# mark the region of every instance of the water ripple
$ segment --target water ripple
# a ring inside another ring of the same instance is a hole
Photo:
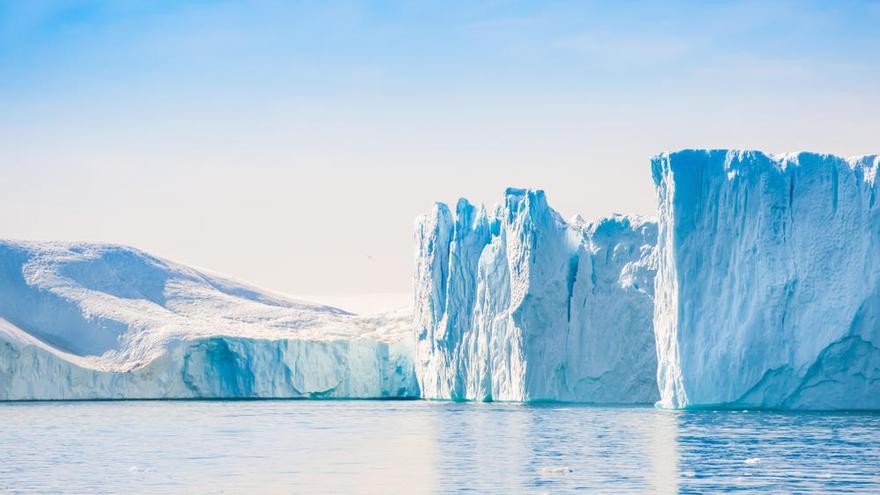
[[[697,493],[739,491],[782,493],[880,493],[880,415],[716,411],[673,412],[644,408],[615,408],[539,405],[358,401],[321,401],[145,402],[0,403],[0,493],[565,493],[583,491],[607,493]]]

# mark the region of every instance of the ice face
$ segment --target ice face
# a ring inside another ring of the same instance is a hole
[[[0,241],[0,399],[204,398],[275,397],[325,397],[348,398],[418,397],[412,359],[411,314],[408,310],[363,318],[332,307],[289,299],[238,282],[156,258],[135,249],[110,245]]]
[[[656,225],[641,218],[616,216],[591,224],[565,222],[547,203],[543,191],[507,189],[502,204],[491,213],[460,199],[454,217],[447,206],[438,204],[416,223],[415,327],[417,343],[416,371],[423,396],[431,399],[531,401],[548,400],[606,403],[642,403],[657,400],[656,357],[652,327],[652,306]]]
[[[651,167],[659,195],[659,255],[654,322],[657,340],[661,405],[673,408],[713,406],[813,409],[880,409],[880,210],[876,177],[880,159],[874,155],[848,159],[809,153],[769,156],[759,152],[684,151],[656,157]]]

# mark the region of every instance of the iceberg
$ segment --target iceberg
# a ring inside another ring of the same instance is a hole
[[[660,405],[668,408],[739,407],[826,410],[831,409],[880,409],[880,201],[880,186],[876,180],[880,158],[871,155],[846,159],[828,155],[804,153],[773,156],[753,151],[688,151],[658,155],[651,164],[659,199],[658,271],[656,276],[654,325],[657,340]]]
[[[132,248],[100,244],[0,241],[0,400],[208,398],[416,398],[419,394],[413,365],[410,311],[359,317],[337,308],[295,300],[152,256]]]
[[[502,204],[489,213],[483,206],[459,200],[454,216],[447,205],[440,203],[416,222],[415,324],[416,340],[416,372],[422,396],[431,399],[494,401],[567,401],[622,404],[655,402],[659,397],[656,379],[656,353],[652,324],[657,224],[644,218],[617,215],[590,224],[578,217],[568,223],[548,205],[542,190],[507,189]]]

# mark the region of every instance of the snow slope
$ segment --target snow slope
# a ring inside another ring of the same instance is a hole
[[[411,356],[410,313],[406,311],[362,318],[336,308],[294,300],[158,258],[135,249],[100,244],[0,241],[0,399],[182,398],[293,397],[418,397]]]
[[[446,205],[437,203],[430,214],[419,219],[416,226],[415,312],[417,339],[416,370],[423,397],[435,399],[474,400],[548,400],[611,403],[653,402],[657,399],[656,358],[652,328],[652,304],[656,224],[634,217],[614,216],[589,225],[578,218],[570,225],[548,206],[543,191],[508,189],[501,205],[491,212],[460,199],[454,217]]]
[[[846,159],[809,153],[771,156],[751,151],[685,151],[659,156],[652,161],[653,177],[659,193],[659,261],[654,322],[659,358],[659,384],[663,406],[677,408],[715,405],[799,409],[880,409],[880,207],[876,177],[880,161],[876,155]]]

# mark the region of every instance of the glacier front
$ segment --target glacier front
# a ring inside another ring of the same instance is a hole
[[[652,325],[652,301],[655,265],[656,224],[637,217],[615,216],[589,224],[578,218],[569,224],[548,206],[543,190],[507,189],[502,204],[491,213],[463,199],[457,203],[455,215],[441,202],[416,223],[415,328],[417,338],[416,371],[423,397],[431,399],[525,401],[570,401],[600,403],[644,403],[657,401],[656,355]]]
[[[657,156],[652,163],[653,178],[659,192],[659,252],[654,321],[657,340],[661,405],[672,408],[720,406],[796,409],[880,409],[880,203],[876,178],[880,160],[877,156],[846,158],[808,153],[773,156],[751,151],[684,151]]]
[[[336,308],[294,300],[152,256],[132,248],[101,244],[0,241],[0,400],[152,398],[414,398],[419,396],[412,360],[411,314],[408,310],[373,316],[356,316]]]

